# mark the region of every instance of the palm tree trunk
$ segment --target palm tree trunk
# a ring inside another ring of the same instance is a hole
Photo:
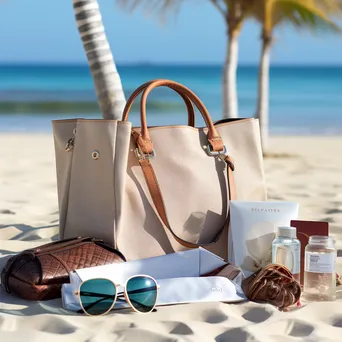
[[[259,70],[258,100],[256,117],[260,120],[261,139],[262,146],[264,153],[267,150],[269,142],[269,79],[270,57],[271,41],[271,37],[263,37],[263,43],[260,61]]]
[[[99,7],[97,0],[73,0],[73,4],[78,30],[80,34],[87,57],[94,83],[100,109],[104,119],[121,119],[125,102],[125,98],[121,82],[111,51],[105,32]]]
[[[229,38],[227,46],[227,50],[226,55],[223,73],[223,118],[234,118],[238,117],[238,108],[237,87],[236,78],[238,59],[238,32],[234,31],[228,34]]]

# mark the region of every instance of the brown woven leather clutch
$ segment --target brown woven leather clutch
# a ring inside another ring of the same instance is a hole
[[[286,267],[276,264],[269,264],[246,279],[242,283],[242,289],[249,300],[259,302],[269,303],[281,309],[284,309],[298,302],[301,295],[301,290],[300,286]]]
[[[69,282],[69,273],[76,269],[115,263],[126,261],[123,255],[118,251],[102,242],[102,240],[88,237],[80,237],[76,238],[49,243],[33,249],[26,250],[21,253],[10,258],[5,265],[1,274],[1,284],[7,292],[29,300],[45,300],[57,298],[61,296],[61,284]]]

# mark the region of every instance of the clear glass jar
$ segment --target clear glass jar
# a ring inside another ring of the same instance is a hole
[[[307,301],[334,301],[336,298],[336,270],[335,272],[337,252],[334,245],[334,240],[329,236],[311,236],[308,244],[305,249],[304,274],[304,283],[303,298]]]

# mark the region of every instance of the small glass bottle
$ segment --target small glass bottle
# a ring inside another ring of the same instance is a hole
[[[299,282],[300,280],[300,256],[301,246],[300,242],[297,238],[296,233],[296,227],[279,227],[278,229],[276,238],[272,241],[272,263],[280,264],[288,268],[292,273],[294,278]]]
[[[336,298],[336,273],[335,269],[336,265],[337,251],[334,245],[334,240],[329,236],[311,236],[309,239],[309,243],[305,249],[304,274],[304,287],[303,294],[304,300],[311,301],[334,301]]]

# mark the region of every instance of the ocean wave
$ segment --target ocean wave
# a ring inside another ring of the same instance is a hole
[[[89,114],[100,113],[99,107],[97,101],[45,101],[47,102],[39,101],[2,101],[0,104],[0,114],[43,114],[55,113],[62,114],[80,113]],[[159,113],[163,112],[168,113],[173,112],[181,112],[185,110],[184,104],[182,103],[163,101],[148,101],[147,108],[151,113]],[[139,112],[139,103],[134,103],[132,107],[132,112]]]

